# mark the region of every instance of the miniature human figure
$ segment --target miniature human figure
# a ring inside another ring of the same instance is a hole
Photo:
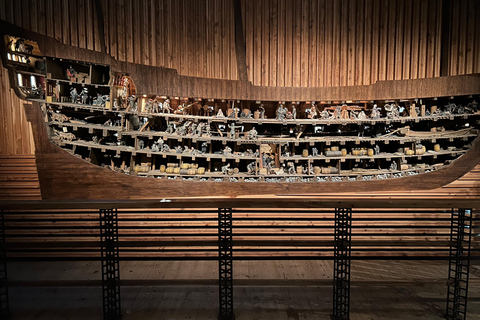
[[[78,98],[78,94],[77,89],[72,87],[70,90],[71,102],[72,103],[76,103]]]
[[[74,79],[76,72],[74,68],[70,65],[66,72],[68,77],[70,78],[70,81],[74,81]]]
[[[118,98],[114,98],[113,107],[114,110],[119,110],[119,105],[117,99]]]
[[[221,170],[222,174],[226,174],[229,168],[230,168],[230,164],[228,164],[226,165],[221,167]]]
[[[98,137],[97,136],[93,136],[92,138],[92,142],[96,144],[98,143]]]
[[[178,153],[182,153],[183,151],[182,147],[180,146],[176,146],[175,148],[175,152]]]
[[[232,151],[232,149],[230,147],[226,146],[223,151],[223,153],[226,157],[227,156],[231,155]]]
[[[371,114],[371,118],[374,119],[380,118],[381,114],[381,112],[380,114],[381,108],[376,106],[378,105],[376,104],[374,104],[373,107]]]
[[[295,174],[295,168],[293,162],[288,162],[288,174],[293,174],[291,175]]]
[[[170,152],[171,149],[170,148],[167,144],[163,144],[161,151],[165,153],[166,152]]]
[[[256,172],[256,161],[254,161],[250,163],[247,166],[247,173],[250,174],[255,174]]]
[[[238,118],[239,110],[239,108],[235,106],[235,102],[233,102],[232,113],[227,117],[230,118]]]
[[[201,136],[203,128],[204,125],[206,125],[202,122],[200,123],[196,126],[196,130],[195,130],[194,134],[198,136]]]
[[[221,118],[225,117],[222,110],[223,109],[219,109],[217,113],[216,117]]]
[[[168,99],[166,99],[163,104],[163,113],[167,113],[169,114],[173,110],[170,106],[170,100]]]
[[[390,171],[397,171],[397,163],[394,161],[393,161],[390,166]]]
[[[227,126],[230,128],[230,129],[228,137],[230,139],[235,139],[235,129],[240,128],[242,127],[240,126],[236,126],[234,122],[232,122],[232,123]]]
[[[152,145],[152,152],[159,152],[159,148],[156,142],[155,141]]]
[[[87,104],[88,94],[88,90],[85,86],[80,93],[81,103],[83,104]]]
[[[295,105],[292,105],[292,116],[295,121],[297,116],[297,111]]]
[[[320,114],[320,118],[323,120],[325,120],[330,118],[330,114],[327,110],[323,110]]]
[[[253,128],[248,132],[247,137],[247,139],[252,140],[256,139],[257,137],[258,132],[256,131],[255,127],[251,127]]]
[[[279,104],[281,105],[277,108],[276,113],[276,120],[280,120],[280,121],[284,120],[286,115],[286,110],[285,112],[283,104]]]
[[[367,118],[365,113],[362,109],[362,111],[359,112],[361,113],[359,113],[357,118],[360,120],[365,120]]]
[[[169,122],[167,125],[167,128],[166,133],[169,134],[173,134],[174,132],[174,128],[173,124]]]
[[[318,149],[315,147],[313,147],[312,150],[312,156],[314,157],[318,156]]]
[[[139,140],[138,142],[139,148],[140,150],[144,149],[144,141],[143,140]]]
[[[380,149],[379,145],[375,145],[374,149],[375,155],[379,155],[380,151]]]
[[[135,100],[135,95],[132,95],[128,97],[127,100],[129,104],[130,111],[136,111]]]
[[[341,106],[336,106],[332,116],[333,119],[340,119],[342,114]]]
[[[203,142],[201,146],[201,153],[203,154],[207,153],[207,148],[208,144],[207,142]]]
[[[206,124],[208,125],[205,125],[205,128],[203,136],[208,137],[212,136],[211,135],[211,129],[210,125]]]
[[[387,112],[387,118],[391,119],[398,118],[400,115],[398,108],[393,102],[392,104],[388,105],[387,103],[384,107],[384,109],[389,112]]]
[[[190,150],[188,146],[184,146],[183,154],[184,153],[190,153]]]
[[[265,117],[265,109],[263,104],[262,103],[259,107],[259,115],[260,119],[264,119]]]
[[[109,95],[103,95],[102,97],[101,95],[101,100],[100,105],[101,107],[105,107],[106,102],[109,101],[110,97]]]
[[[188,133],[190,135],[195,135],[196,133],[196,129],[197,125],[194,123],[193,122],[189,128]]]

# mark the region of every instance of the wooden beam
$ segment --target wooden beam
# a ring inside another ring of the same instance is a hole
[[[451,32],[450,17],[451,11],[450,13],[451,5],[450,0],[442,0],[442,21],[441,38],[440,36],[441,42],[441,46],[440,69],[440,76],[448,76],[450,73],[450,37]]]

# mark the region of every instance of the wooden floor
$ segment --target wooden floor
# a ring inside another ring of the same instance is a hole
[[[261,319],[275,320],[280,319],[329,319],[332,302],[332,286],[326,282],[332,278],[332,261],[236,261],[234,265],[234,278],[247,285],[237,285],[234,292],[236,318],[240,320]],[[446,278],[448,265],[447,261],[352,261],[351,320],[384,319],[443,319],[446,296]],[[179,285],[137,286],[122,287],[122,308],[125,320],[134,319],[217,319],[218,291],[216,285],[192,285],[196,279],[217,279],[217,266],[215,262],[187,262],[122,262],[121,267],[121,278],[126,280],[153,279],[185,279],[189,280]],[[69,287],[29,287],[18,286],[10,288],[10,302],[13,319],[102,319],[101,287],[95,286]],[[101,280],[100,262],[13,262],[8,265],[9,281],[58,280]],[[480,319],[480,263],[471,265],[468,311],[468,319]],[[306,283],[315,284],[309,287]]]

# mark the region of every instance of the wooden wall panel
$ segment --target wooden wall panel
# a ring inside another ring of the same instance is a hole
[[[258,86],[323,87],[372,84],[379,80],[392,80],[426,78],[440,76],[442,36],[442,0],[262,0],[242,0],[242,10],[246,48],[248,80]],[[103,12],[96,12],[95,0],[49,0],[43,1],[21,0],[5,0],[0,3],[0,19],[51,37],[64,44],[99,51],[103,40],[98,29],[97,14],[104,17],[104,30],[107,53],[120,61],[177,69],[180,75],[234,80],[238,80],[235,50],[233,0],[100,0]],[[476,0],[450,0],[450,20],[448,62],[449,75],[480,73],[480,24],[480,6]]]

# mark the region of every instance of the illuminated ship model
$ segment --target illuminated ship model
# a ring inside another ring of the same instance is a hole
[[[477,138],[480,124],[478,97],[474,95],[383,101],[257,101],[199,98],[167,97],[161,93],[137,92],[134,79],[127,74],[112,72],[109,66],[45,57],[34,51],[35,43],[13,37],[6,37],[6,60],[22,98],[39,103],[51,142],[75,156],[100,167],[108,168],[121,174],[168,180],[231,183],[251,182],[308,184],[365,182],[410,177],[427,173],[451,166],[471,148]]]

